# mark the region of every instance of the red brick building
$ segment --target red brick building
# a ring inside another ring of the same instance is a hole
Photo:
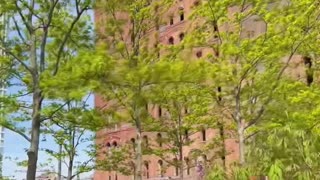
[[[167,24],[160,27],[158,30],[154,29],[146,32],[146,36],[151,39],[154,38],[154,34],[158,32],[160,44],[177,44],[183,39],[188,27],[190,26],[190,22],[187,19],[191,12],[193,7],[197,5],[200,1],[198,0],[176,0],[173,6],[169,9],[164,18],[167,19]],[[195,165],[198,162],[202,163],[205,169],[206,161],[210,161],[210,157],[213,156],[213,153],[205,154],[195,159],[191,159],[190,152],[195,147],[200,148],[202,147],[219,134],[218,130],[212,129],[203,129],[202,131],[192,134],[189,138],[193,140],[192,144],[183,148],[183,154],[185,162],[184,179],[189,180],[197,179],[200,176]],[[107,151],[110,148],[120,146],[134,142],[136,135],[136,129],[127,123],[115,126],[114,128],[103,129],[97,132],[96,144],[102,144]],[[154,155],[146,155],[143,157],[144,165],[143,175],[144,179],[156,180],[165,179],[177,179],[177,169],[174,167],[167,164],[161,159]],[[225,158],[226,164],[227,166],[238,159],[238,146],[235,139],[226,139],[224,143],[228,152]],[[123,175],[117,172],[96,171],[94,175],[94,180],[126,180],[133,179],[133,177]],[[246,22],[246,36],[251,37],[264,32],[265,30],[264,24],[256,21],[253,19]],[[199,58],[208,53],[213,53],[205,48],[195,48],[192,52],[192,58]],[[159,133],[151,132],[146,132],[142,135],[151,144],[157,144],[156,139]],[[161,116],[161,107],[155,105],[147,110],[155,117]],[[95,101],[95,106],[98,108],[104,107],[106,103],[96,94]],[[290,71],[289,68],[288,73],[295,77],[299,77],[303,70],[296,71]],[[301,58],[295,58],[292,64],[301,64]],[[99,21],[101,13],[96,13],[96,21]],[[221,30],[227,30],[231,27],[225,26]],[[231,13],[237,10],[235,9],[229,8]],[[166,165],[165,172],[162,171]],[[193,165],[188,164],[192,161]],[[153,46],[151,42],[149,46]],[[152,42],[156,40],[151,40]]]

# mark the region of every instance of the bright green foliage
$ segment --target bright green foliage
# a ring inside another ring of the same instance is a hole
[[[306,110],[300,113],[304,106],[300,103],[291,104],[288,97],[278,98],[289,92],[297,92],[301,90],[307,102],[313,101],[312,95],[305,85],[293,85],[291,81],[283,77],[297,78],[288,73],[294,69],[291,64],[296,63],[301,55],[310,57],[315,61],[318,57],[318,48],[319,23],[318,19],[319,9],[318,2],[311,0],[299,0],[288,3],[281,1],[249,0],[241,1],[226,0],[220,1],[208,0],[202,2],[195,10],[192,16],[192,20],[196,27],[184,41],[186,47],[205,47],[213,51],[203,59],[213,63],[210,67],[211,84],[206,87],[214,91],[220,90],[221,100],[217,102],[213,97],[214,108],[229,112],[224,115],[234,124],[230,127],[239,134],[233,138],[239,139],[240,157],[241,167],[252,168],[254,173],[268,174],[273,177],[293,179],[298,178],[310,178],[315,176],[315,172],[309,166],[302,168],[304,161],[317,165],[311,152],[317,152],[310,142],[317,142],[315,135],[306,132],[306,124],[316,124],[317,120],[310,117],[316,106],[312,106],[312,112]],[[309,76],[316,74],[316,67],[305,70]],[[300,121],[291,121],[293,114],[295,118],[299,117]],[[273,122],[283,118],[282,123],[278,124]],[[205,19],[205,23],[196,23],[200,19]],[[301,156],[297,156],[296,151],[304,152]],[[213,117],[221,117],[222,112],[218,113]],[[293,108],[288,118],[287,110]],[[304,139],[302,144],[297,142],[300,138]],[[257,26],[262,29],[252,29]],[[297,66],[304,66],[303,62]],[[317,60],[312,63],[317,65]],[[293,98],[296,102],[298,97]],[[252,34],[253,30],[257,34]],[[283,140],[278,138],[283,136]]]
[[[200,131],[204,128],[209,128],[206,122],[208,122],[208,117],[205,116],[208,110],[210,100],[207,95],[206,89],[202,89],[202,86],[197,83],[200,83],[188,77],[189,82],[185,82],[183,79],[175,83],[163,84],[158,84],[158,86],[152,89],[151,93],[148,93],[147,98],[149,105],[149,109],[153,109],[156,105],[161,109],[161,115],[154,117],[145,126],[145,131],[158,132],[155,143],[148,146],[145,153],[156,155],[165,161],[168,165],[173,166],[179,169],[179,177],[183,177],[182,172],[187,168],[195,165],[193,160],[200,156],[202,156],[200,147],[194,147],[188,155],[184,152],[185,146],[190,146],[193,142],[191,136],[195,133]],[[190,73],[193,71],[187,71],[183,73],[189,73],[196,76],[196,73]],[[188,164],[186,167],[186,159],[189,158]],[[199,74],[202,78],[205,74]],[[196,65],[196,63],[192,64],[191,63],[187,65]],[[201,152],[197,154],[191,152]],[[195,68],[204,68],[195,66]]]
[[[89,17],[87,12],[92,6],[91,0],[75,0],[77,1],[57,0],[48,1],[40,0],[1,0],[0,15],[6,15],[8,21],[2,22],[1,28],[8,24],[8,31],[1,31],[0,40],[0,50],[6,54],[6,57],[0,59],[1,67],[11,67],[6,69],[6,73],[9,74],[9,85],[11,89],[15,89],[5,102],[5,109],[8,115],[5,119],[1,119],[1,125],[22,135],[30,144],[28,152],[28,165],[27,180],[35,180],[35,176],[39,146],[40,128],[43,122],[51,117],[51,112],[49,117],[41,111],[45,106],[53,107],[57,103],[50,103],[58,99],[79,99],[85,93],[79,95],[78,92],[69,92],[68,96],[62,93],[56,93],[54,97],[46,92],[46,87],[53,77],[56,76],[67,62],[82,49],[89,49],[93,47],[92,34],[92,30]],[[20,122],[30,123],[29,127],[21,128]],[[51,111],[54,113],[62,107],[57,107],[57,109]],[[9,36],[7,36],[6,32],[10,32]],[[63,77],[60,82],[65,80]],[[59,98],[56,96],[64,96]]]
[[[61,162],[63,166],[62,169],[66,169],[68,170],[66,175],[60,174],[69,180],[73,179],[82,173],[91,171],[94,167],[93,162],[96,156],[95,150],[93,145],[91,144],[93,140],[89,132],[84,124],[86,116],[85,114],[89,112],[86,101],[80,102],[76,102],[72,101],[67,103],[66,107],[60,110],[50,117],[49,121],[43,123],[44,128],[43,133],[46,138],[46,136],[49,138],[53,136],[54,142],[62,149],[58,151],[54,151],[49,148],[42,149],[47,153],[55,159]],[[43,109],[43,113],[47,112],[51,112],[50,110],[58,108],[52,105],[54,107],[46,107],[46,109]],[[83,161],[79,161],[80,155],[84,160],[83,156],[89,157]]]

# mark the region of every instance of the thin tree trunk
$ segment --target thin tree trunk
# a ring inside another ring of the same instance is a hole
[[[63,158],[59,157],[58,166],[58,180],[62,180],[62,159]],[[62,152],[62,144],[59,144],[59,153],[61,156]]]
[[[142,134],[140,129],[138,126],[137,133],[136,147],[135,168],[135,174],[134,179],[137,180],[142,180]]]
[[[179,146],[179,176],[181,180],[183,180],[184,163],[183,158],[183,139],[181,130],[182,126],[182,119],[180,114],[179,113],[178,121],[179,125],[178,123],[178,134],[179,142],[177,143]],[[179,109],[180,111],[181,113],[181,109]]]
[[[245,143],[244,132],[244,128],[243,123],[240,123],[240,126],[238,128],[239,144],[239,158],[240,164],[241,166],[245,165]]]
[[[36,176],[37,166],[38,154],[39,146],[40,132],[41,118],[40,114],[42,103],[42,96],[39,81],[39,77],[37,60],[36,41],[36,36],[35,31],[30,29],[30,54],[30,63],[32,71],[33,94],[32,107],[33,107],[32,112],[32,119],[31,136],[31,140],[29,149],[27,154],[28,156],[28,167],[26,177],[27,175],[27,180],[35,180]],[[30,14],[28,18],[28,20],[32,25],[32,14]],[[34,1],[30,1],[30,5],[33,9],[34,5]]]
[[[36,176],[37,165],[38,155],[39,144],[40,134],[40,126],[41,122],[40,119],[41,101],[42,103],[41,93],[39,89],[33,94],[33,108],[32,121],[31,136],[31,140],[30,147],[27,154],[28,154],[28,163],[27,176],[27,180],[35,180]]]
[[[70,159],[69,162],[68,169],[68,173],[67,180],[71,180],[72,178],[73,168],[72,170],[73,166],[73,159]]]
[[[221,158],[223,165],[224,170],[226,170],[226,152],[225,139],[225,135],[224,124],[220,122],[218,122],[219,132],[220,132],[221,144],[222,149],[221,152],[222,150],[221,154]]]
[[[239,162],[241,166],[244,166],[245,164],[245,146],[244,129],[245,125],[241,115],[241,105],[240,96],[241,84],[235,88],[235,102],[236,100],[235,112],[234,116],[235,120],[237,123],[238,134],[239,144]]]
[[[183,180],[184,176],[183,175],[184,168],[183,153],[183,147],[182,143],[180,143],[179,152],[179,176],[180,180]]]

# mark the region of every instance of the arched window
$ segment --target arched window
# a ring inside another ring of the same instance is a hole
[[[162,115],[162,109],[160,105],[158,107],[158,117],[160,118]]]
[[[162,137],[161,133],[158,133],[157,136],[157,141],[159,145],[159,147],[162,147]]]
[[[149,163],[146,161],[144,161],[145,174],[146,178],[149,178]]]
[[[158,168],[159,176],[162,177],[164,176],[163,161],[162,160],[158,160]]]
[[[146,148],[148,147],[148,137],[149,136],[145,135],[143,137],[143,143]]]
[[[185,129],[184,134],[185,132],[185,137],[186,141],[189,141],[189,133],[188,129]]]
[[[182,11],[180,14],[180,21],[184,21],[184,13]]]
[[[168,41],[169,44],[172,45],[174,44],[174,38],[172,37],[170,37]]]
[[[204,128],[201,130],[202,140],[202,141],[206,141],[206,130]]]
[[[170,25],[173,25],[174,24],[174,20],[173,17],[170,17]]]
[[[117,147],[118,145],[116,141],[115,141],[112,143],[113,147]]]
[[[184,38],[184,33],[181,33],[179,36],[180,41],[182,41]]]
[[[200,51],[196,52],[196,54],[197,58],[201,58],[202,56],[202,51]]]
[[[107,149],[108,148],[112,147],[111,146],[111,145],[108,141],[106,144]]]

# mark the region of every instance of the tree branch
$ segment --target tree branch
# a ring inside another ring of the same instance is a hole
[[[71,34],[74,27],[79,20],[81,16],[88,8],[88,6],[87,6],[82,9],[81,9],[79,13],[78,12],[76,17],[71,24],[71,25],[66,33],[60,46],[57,54],[57,59],[55,64],[55,68],[53,72],[54,77],[57,73],[59,69],[59,66],[60,62],[64,47],[65,47],[65,45],[70,37]]]

